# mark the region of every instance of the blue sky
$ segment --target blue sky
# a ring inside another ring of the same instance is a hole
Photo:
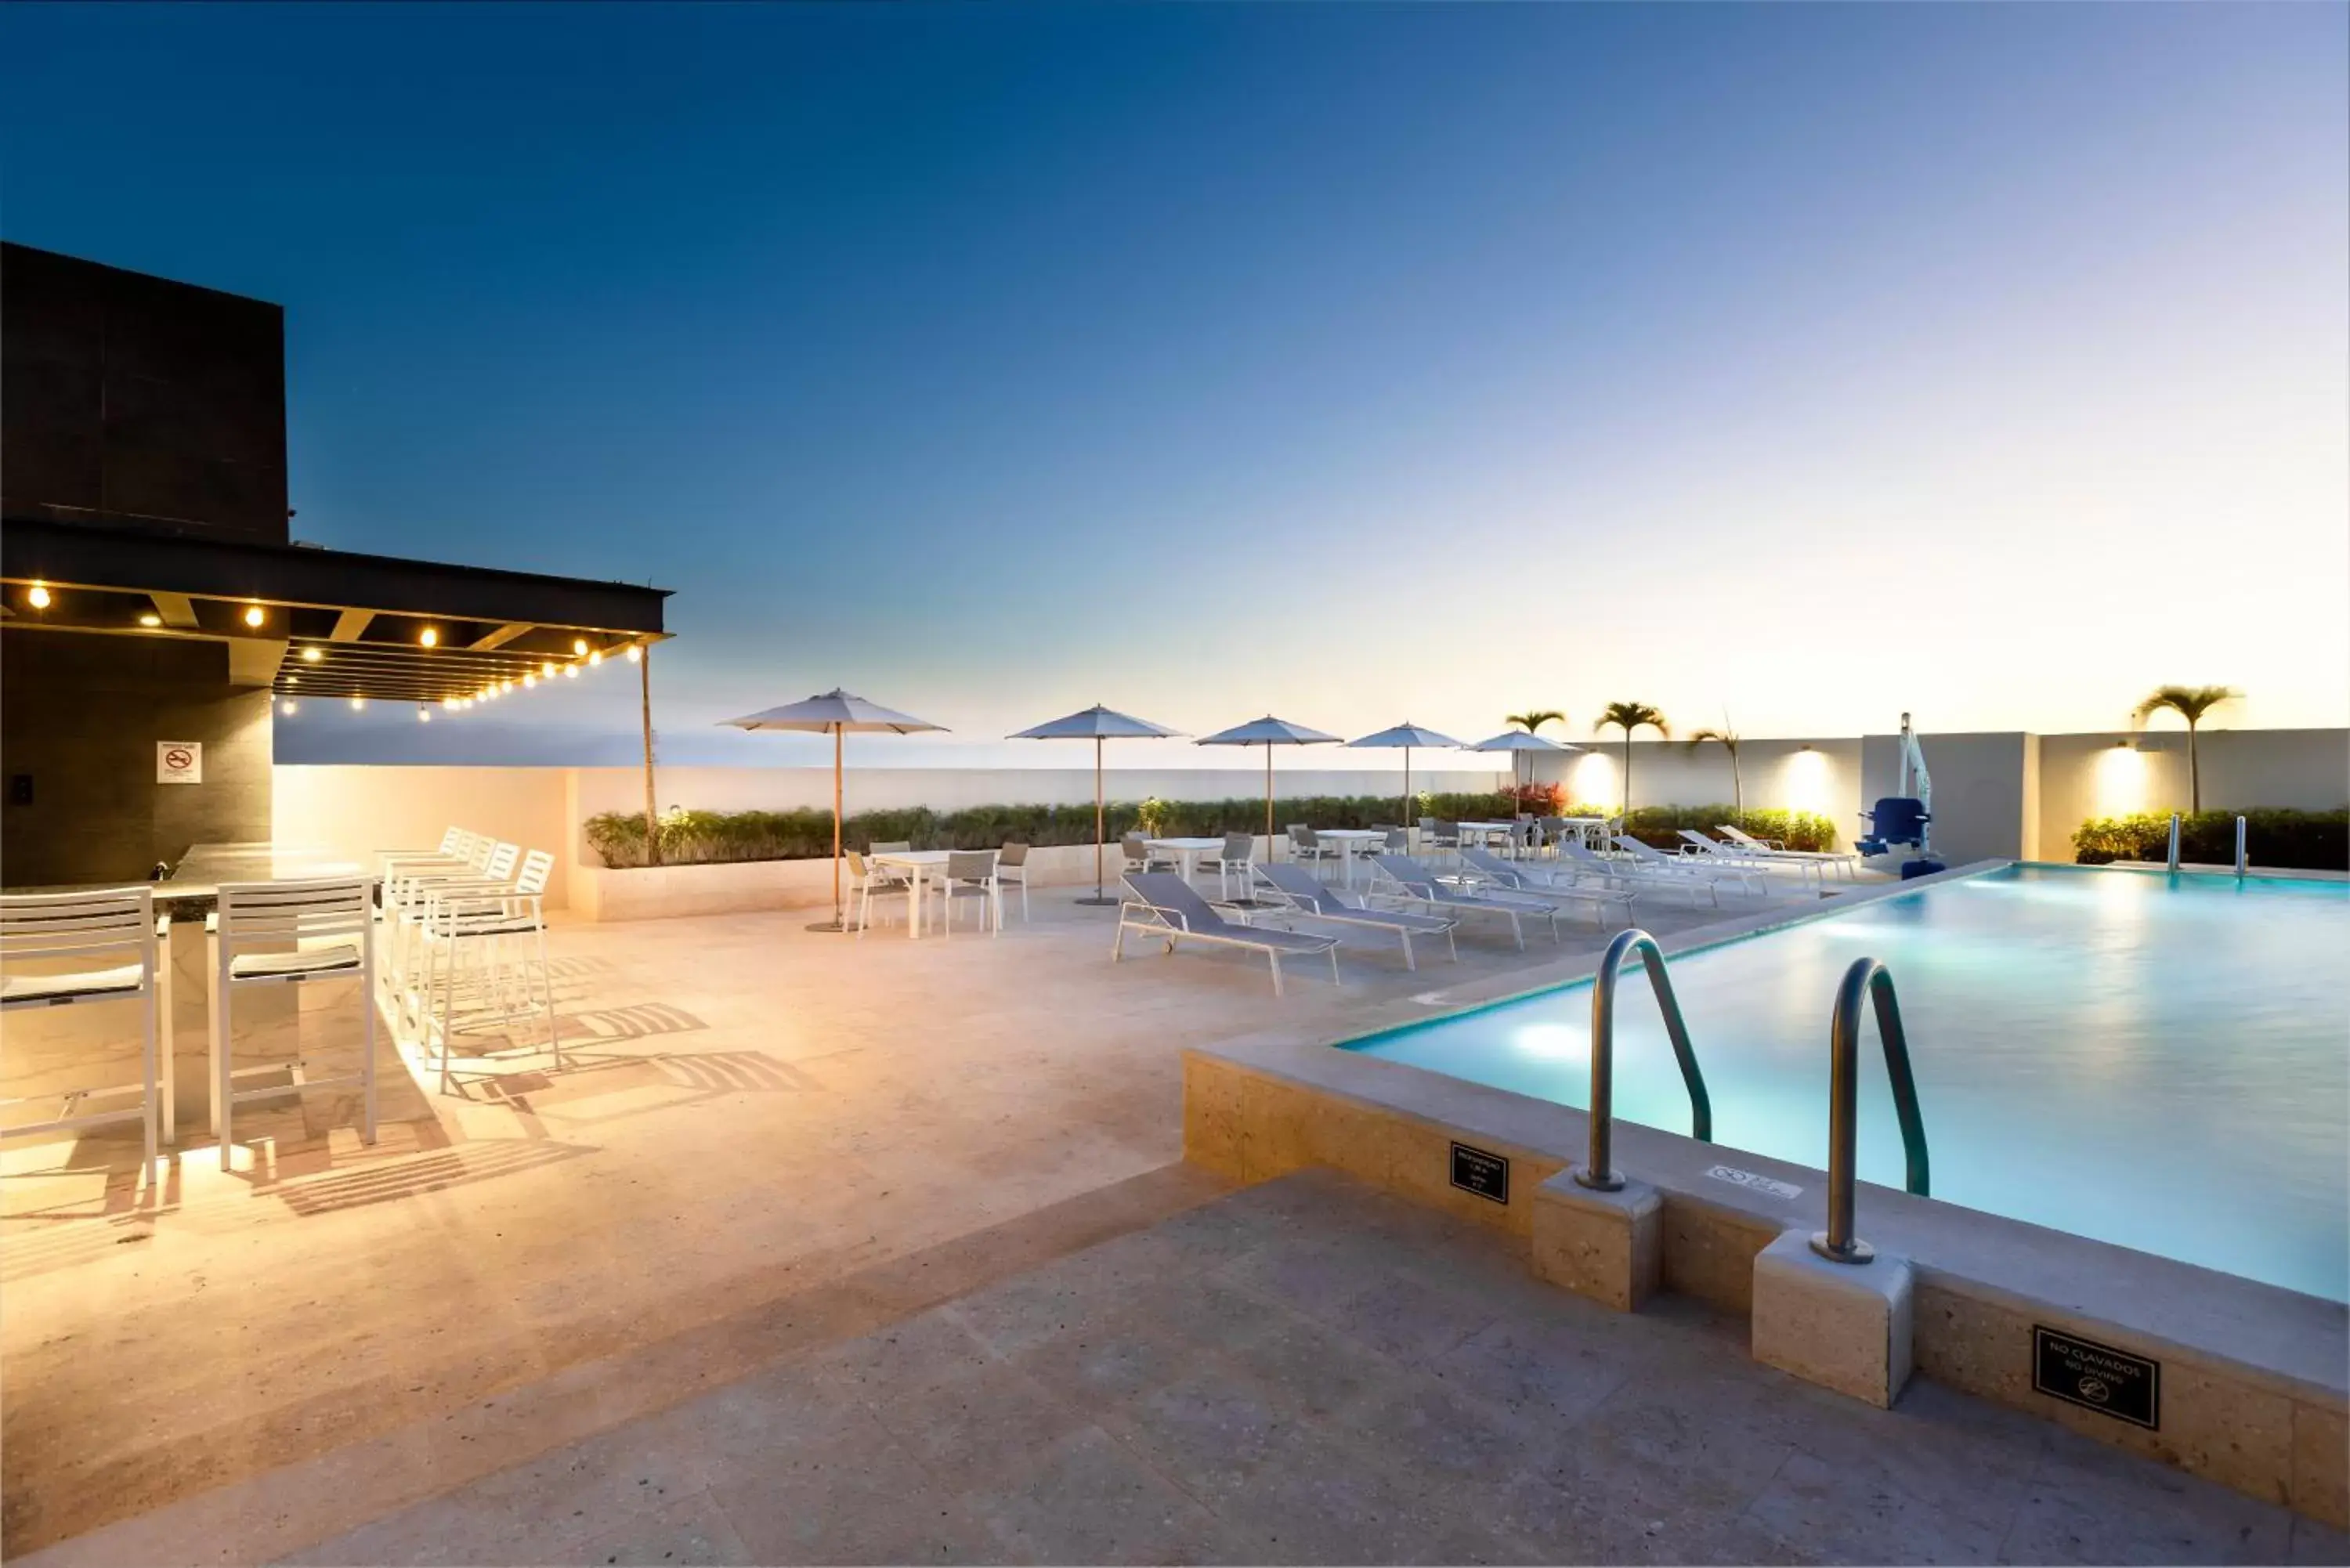
[[[1565,707],[1576,732],[1615,698],[1765,735],[1888,730],[1905,707],[1938,729],[2114,728],[2152,683],[2227,681],[2251,693],[2233,722],[2342,724],[2350,714],[2350,9],[2324,6],[175,7],[14,7],[0,14],[11,68],[0,226],[10,238],[280,301],[286,306],[296,533],[334,545],[658,583],[678,590],[656,677],[661,729],[685,753],[800,760],[794,743],[714,732],[717,719],[839,684],[951,725],[963,746],[1099,699],[1198,733],[1269,710],[1349,734],[1410,718],[1473,737],[1524,705]],[[434,727],[434,745],[488,759],[599,754],[634,732],[634,692],[610,670],[559,695]],[[421,740],[394,715],[308,715],[279,725],[280,755],[402,754]]]

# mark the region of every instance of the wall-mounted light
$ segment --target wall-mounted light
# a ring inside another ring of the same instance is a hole
[[[137,618],[139,625],[143,628],[155,628],[161,625],[161,616],[151,611],[140,614]]]
[[[265,611],[259,604],[249,604],[243,613],[244,623],[250,628],[258,628],[265,622]]]
[[[26,600],[34,610],[46,609],[52,602],[52,596],[44,583],[36,580],[27,592]]]
[[[308,663],[318,663],[323,658],[322,650],[316,647],[305,647],[301,654],[302,661]]]
[[[436,628],[427,627],[420,632],[419,639],[420,645],[428,649],[437,646],[439,635]]]

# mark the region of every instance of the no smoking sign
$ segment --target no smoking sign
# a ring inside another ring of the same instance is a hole
[[[202,783],[203,751],[201,742],[158,742],[157,746],[156,782],[160,784],[193,784]]]

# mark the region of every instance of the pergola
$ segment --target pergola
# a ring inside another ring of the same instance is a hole
[[[269,687],[284,697],[436,703],[466,701],[643,649],[662,639],[665,589],[88,522],[13,517],[0,524],[0,621],[12,629],[33,628],[225,642],[233,686]]]

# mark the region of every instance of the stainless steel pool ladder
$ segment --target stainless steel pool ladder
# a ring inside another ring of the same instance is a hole
[[[1691,1103],[1691,1136],[1700,1141],[1711,1141],[1711,1103],[1659,943],[1644,930],[1628,929],[1617,936],[1607,950],[1594,981],[1592,1002],[1591,1085],[1589,1099],[1589,1146],[1587,1165],[1573,1173],[1575,1180],[1589,1189],[1613,1191],[1624,1187],[1623,1178],[1612,1169],[1612,1089],[1614,1002],[1621,967],[1634,949],[1639,952],[1663,1017]]]
[[[1873,1260],[1873,1249],[1853,1235],[1856,1178],[1857,1081],[1862,998],[1866,992],[1874,1005],[1905,1153],[1907,1191],[1922,1197],[1930,1195],[1928,1149],[1906,1038],[1892,979],[1885,966],[1874,958],[1862,957],[1849,967],[1837,991],[1831,1027],[1831,1093],[1826,1231],[1810,1238],[1814,1251],[1839,1263],[1864,1264]]]

